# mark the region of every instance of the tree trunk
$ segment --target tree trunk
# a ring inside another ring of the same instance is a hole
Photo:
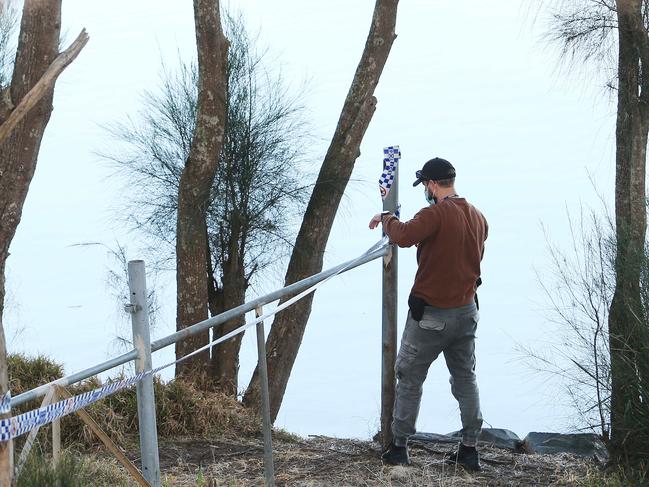
[[[398,0],[376,0],[372,23],[363,53],[347,96],[334,134],[320,171],[297,237],[285,278],[285,286],[322,271],[324,252],[339,204],[351,174],[355,161],[360,154],[359,147],[375,110],[376,100],[373,95],[394,40]],[[291,373],[311,310],[313,293],[276,316],[267,343],[267,353],[271,415],[274,422],[280,408],[289,377]],[[245,405],[257,406],[259,402],[259,377],[256,369],[244,397]]]
[[[240,219],[233,210],[230,217],[230,234],[228,248],[223,264],[222,275],[222,285],[221,289],[216,289],[215,280],[211,280],[212,284],[210,292],[210,314],[215,316],[244,303],[247,284],[242,259],[242,251],[240,243],[240,237],[242,228]],[[211,365],[211,379],[216,389],[235,397],[238,391],[239,352],[243,335],[242,333],[212,348]],[[221,337],[245,323],[245,316],[238,316],[212,329],[213,339]]]
[[[221,26],[218,0],[194,0],[194,11],[199,73],[197,120],[190,150],[179,184],[176,245],[177,281],[177,331],[208,318],[208,287],[209,269],[207,265],[207,255],[206,210],[222,144],[226,117],[226,88],[227,84],[226,69],[228,42],[223,33]],[[205,352],[177,365],[176,375],[196,382],[202,374],[206,374],[209,361],[209,353]],[[209,335],[207,331],[176,344],[176,357],[180,358],[208,343]]]
[[[5,286],[5,267],[10,245],[22,216],[22,210],[35,169],[41,141],[51,114],[54,85],[58,76],[65,66],[55,71],[38,95],[38,100],[31,109],[24,110],[20,119],[7,134],[0,144],[0,231],[0,396],[4,396],[8,388],[8,378],[6,358],[6,345],[2,317],[4,309]],[[12,80],[7,93],[3,98],[0,119],[2,124],[9,120],[13,111],[41,79],[57,57],[60,33],[61,0],[25,0]],[[0,485],[13,485],[13,470],[10,443],[0,443]],[[65,65],[74,59],[75,54]]]
[[[214,347],[212,351],[212,374],[217,389],[231,396],[236,396],[238,391],[239,356],[243,332]],[[224,269],[223,280],[223,311],[239,306],[245,301],[246,283],[242,265],[235,258],[235,262],[228,261]],[[241,326],[245,323],[245,316],[240,316],[228,321],[213,329],[214,338],[220,337]]]
[[[642,403],[638,370],[638,361],[642,348],[648,345],[643,329],[645,325],[640,290],[641,264],[644,253],[646,226],[646,203],[645,178],[647,135],[649,130],[648,115],[649,79],[641,72],[649,66],[649,39],[642,17],[641,0],[617,0],[619,44],[618,73],[619,80],[616,137],[616,169],[615,192],[616,236],[617,249],[615,262],[616,284],[609,315],[609,340],[611,359],[612,394],[611,399],[611,444],[614,456],[623,461],[642,449],[637,440],[640,423],[637,414]]]

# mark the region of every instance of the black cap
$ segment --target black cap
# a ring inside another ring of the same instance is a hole
[[[456,171],[452,164],[447,160],[440,158],[435,158],[426,162],[421,170],[416,171],[416,180],[412,186],[416,186],[424,180],[431,180],[435,181],[454,178],[456,177]]]

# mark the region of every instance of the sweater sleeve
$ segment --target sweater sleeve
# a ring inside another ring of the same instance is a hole
[[[410,220],[406,222],[401,222],[397,217],[393,216],[386,217],[383,223],[384,232],[389,236],[391,242],[395,243],[400,247],[410,247],[424,240],[438,231],[439,225],[439,217],[438,212],[427,209],[422,209]]]

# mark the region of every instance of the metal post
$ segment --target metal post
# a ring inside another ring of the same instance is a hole
[[[387,447],[392,439],[391,423],[392,424],[396,382],[395,373],[397,334],[397,301],[398,297],[397,280],[398,260],[397,245],[391,245],[389,254],[383,258],[382,289],[382,381],[381,398],[381,437],[383,446]],[[395,177],[392,187],[383,202],[383,210],[396,213],[398,206],[398,163],[395,170]]]
[[[271,427],[269,393],[266,358],[265,336],[263,320],[256,324],[258,356],[258,366],[260,378],[261,394],[261,401],[263,424],[264,448],[264,463],[265,483],[266,487],[275,487]],[[255,310],[257,318],[263,315],[263,307],[257,306]]]
[[[152,369],[149,320],[148,314],[146,280],[144,260],[135,260],[128,263],[130,298],[130,304],[125,307],[132,315],[133,344],[138,356],[135,360],[136,373]],[[150,374],[136,384],[138,409],[142,471],[144,477],[152,487],[161,487],[158,448],[155,403],[153,384],[153,377]]]

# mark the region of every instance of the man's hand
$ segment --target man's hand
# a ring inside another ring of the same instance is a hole
[[[370,221],[369,224],[369,228],[371,229],[375,229],[382,221],[383,214],[379,213],[375,215],[374,215]]]

